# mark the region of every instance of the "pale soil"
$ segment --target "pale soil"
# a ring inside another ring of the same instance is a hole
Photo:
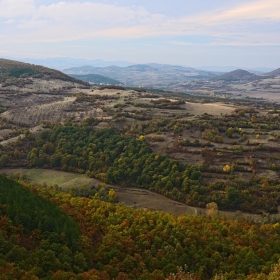
[[[13,130],[11,129],[2,129],[4,130],[0,130],[0,137],[2,137],[7,134],[11,133]]]
[[[101,95],[116,96],[129,97],[136,96],[136,95],[135,91],[131,90],[125,90],[109,89],[105,89],[101,90],[97,89],[95,90],[88,90],[87,93],[93,95]],[[85,90],[82,92],[86,92],[86,90]],[[116,94],[119,93],[118,95]]]
[[[45,79],[31,78],[31,79],[33,83],[27,84],[26,84],[22,87],[18,87],[13,85],[11,86],[2,87],[2,84],[0,84],[0,88],[6,89],[9,90],[15,90],[22,93],[32,92],[36,92],[40,91],[49,92],[53,90],[60,90],[66,87],[72,87],[75,89],[82,87],[80,86],[82,85],[78,84],[69,81],[65,81],[58,79]]]
[[[15,137],[13,137],[9,139],[1,141],[0,144],[4,146],[14,142],[20,137],[20,138],[24,138],[26,136],[23,134],[21,134]],[[30,132],[35,135],[38,135],[41,131],[45,129],[42,124],[39,125],[34,127],[30,129]]]
[[[181,107],[185,108],[189,113],[196,115],[201,115],[205,113],[212,115],[230,114],[237,107],[233,106],[226,105],[222,103],[205,103],[207,104],[194,103],[186,102],[186,104]]]

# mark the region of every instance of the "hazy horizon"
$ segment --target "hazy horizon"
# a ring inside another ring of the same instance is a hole
[[[150,62],[146,63],[137,63],[129,61],[122,61],[116,60],[114,61],[98,59],[92,59],[90,60],[82,58],[62,57],[33,58],[27,57],[17,57],[3,56],[2,58],[6,59],[15,60],[28,63],[40,65],[47,67],[56,69],[62,71],[74,67],[90,66],[97,67],[103,67],[114,66],[125,67],[133,65],[142,64],[156,64],[160,65],[161,63]],[[197,66],[177,64],[168,64],[162,63],[162,65],[178,66],[183,67],[213,72],[227,72],[239,69],[257,71],[265,73],[265,72],[269,72],[276,69],[275,67],[267,67],[263,66],[253,67],[241,67],[237,65],[227,65],[223,66],[219,65],[207,65]],[[67,64],[69,66],[62,66]]]
[[[21,59],[27,58],[40,59],[50,57],[63,57],[82,58],[91,60],[98,59],[109,61],[127,61],[135,63],[155,63],[181,65],[192,67],[223,66],[227,67],[232,65],[242,68],[250,68],[263,67],[276,69],[280,67],[280,2],[273,0],[239,0],[233,1],[211,0],[203,0],[199,2],[192,0],[176,0],[166,3],[158,0],[150,1],[120,0],[116,1],[108,0],[83,1],[33,0],[0,0],[0,57],[11,57]]]

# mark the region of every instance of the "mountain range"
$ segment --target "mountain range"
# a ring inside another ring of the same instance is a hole
[[[274,68],[266,67],[249,67],[231,66],[203,66],[199,67],[196,67],[196,69],[207,71],[220,72],[230,72],[241,68],[250,72],[258,74],[265,73],[267,73],[274,70]]]
[[[263,74],[256,74],[245,70],[239,69],[226,73],[204,71],[182,66],[151,63],[152,64],[136,64],[122,67],[120,66],[95,67],[91,66],[73,67],[64,70],[65,73],[40,66],[4,59],[0,59],[0,83],[2,80],[2,88],[13,85],[28,87],[33,87],[33,90],[43,89],[48,92],[56,88],[69,87],[89,87],[88,83],[120,85],[130,87],[138,87],[163,90],[199,95],[223,96],[246,96],[278,100],[279,89],[280,85],[280,68]],[[59,83],[50,83],[48,79],[60,80]],[[36,85],[29,86],[31,80],[36,80]]]
[[[87,65],[95,67],[102,67],[115,66],[124,67],[133,65],[138,64],[134,62],[124,61],[115,61],[96,59],[74,58],[68,57],[64,57],[42,58],[44,59],[38,58],[24,58],[6,57],[9,59],[18,60],[24,62],[43,66],[59,70],[62,70],[74,67],[79,67]],[[209,66],[192,67],[198,70],[204,71],[215,72],[220,72],[224,73],[232,71],[241,68],[250,72],[257,73],[266,73],[274,70],[274,68],[268,67],[251,67],[229,66],[224,66],[213,65]],[[181,66],[188,68],[185,64]]]
[[[59,70],[63,70],[67,68],[76,67],[80,67],[86,65],[91,65],[97,67],[105,67],[115,65],[120,67],[124,67],[129,66],[135,64],[135,63],[124,61],[107,61],[99,59],[92,60],[81,58],[59,57],[55,57],[57,58],[47,58],[43,59],[29,58],[20,58],[22,59],[14,58],[9,58],[15,60],[19,60],[22,62],[39,65]]]
[[[114,66],[102,67],[94,67],[89,65],[80,67],[73,67],[64,70],[64,73],[85,81],[95,82],[86,76],[89,75],[101,75],[118,81],[122,84],[126,86],[140,87],[164,89],[170,90],[174,89],[174,85],[176,85],[193,81],[212,81],[213,83],[218,82],[231,83],[250,82],[256,80],[260,80],[269,77],[277,76],[279,73],[279,69],[277,69],[267,73],[257,74],[241,69],[237,69],[227,73],[204,71],[184,66],[160,64],[153,63],[151,64],[138,64],[125,67]]]
[[[154,64],[140,64],[132,65],[125,67],[112,66],[106,67],[100,67],[86,66],[70,68],[64,70],[64,73],[70,75],[81,75],[96,74],[105,76],[119,81],[126,86],[143,87],[160,88],[167,87],[172,84],[180,83],[186,81],[193,80],[210,79],[216,77],[217,73],[210,72],[198,70],[189,67],[177,66],[161,64]]]

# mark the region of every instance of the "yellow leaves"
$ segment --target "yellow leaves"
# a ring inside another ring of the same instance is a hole
[[[275,229],[280,227],[280,225],[277,221],[277,223],[273,224],[273,226]]]
[[[154,179],[155,179],[159,176],[156,174],[155,174],[151,177]]]
[[[261,225],[259,230],[260,230],[261,233],[269,235],[267,234],[275,234],[276,227],[273,226],[275,225],[268,224],[264,224],[262,225]]]
[[[97,179],[98,179],[104,182],[107,180],[107,176],[106,173],[99,173],[95,175]]]
[[[231,169],[230,165],[226,164],[228,165],[225,165],[223,168],[223,172],[228,173],[229,173]]]
[[[140,135],[139,138],[139,140],[144,141],[145,140],[145,136],[144,135]]]
[[[212,142],[221,143],[223,143],[223,139],[221,135],[219,135],[219,133],[218,129],[214,128],[216,129],[208,129],[204,130],[204,132],[202,134],[202,138]]]
[[[120,225],[121,230],[122,229],[126,228],[130,226],[130,221],[128,219],[124,219]]]
[[[206,207],[206,215],[209,216],[216,216],[216,215],[218,212],[218,207],[216,203],[215,202],[211,202],[207,204]]]
[[[112,189],[110,189],[108,193],[108,198],[110,202],[115,202],[117,197],[116,192]]]
[[[265,188],[263,189],[268,188],[270,187],[270,186],[268,178],[263,178],[261,182],[262,184],[262,188]]]
[[[252,123],[258,122],[257,121],[257,119],[255,115],[253,115],[250,120]]]

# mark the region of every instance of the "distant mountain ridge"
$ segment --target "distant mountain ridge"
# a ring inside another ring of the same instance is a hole
[[[119,81],[125,85],[130,86],[150,87],[155,88],[164,87],[175,83],[179,83],[191,80],[195,80],[210,79],[217,76],[215,73],[205,71],[197,70],[193,68],[174,65],[159,64],[153,63],[151,64],[136,64],[125,67],[112,66],[106,67],[95,67],[87,65],[88,66],[70,68],[64,70],[64,73],[71,75],[77,75],[96,74],[105,76]]]
[[[277,69],[272,71],[268,73],[266,73],[266,75],[273,76],[280,76],[280,68]]]
[[[260,74],[263,73],[267,73],[273,70],[274,70],[274,68],[266,67],[251,67],[253,68],[247,67],[229,66],[202,66],[200,67],[195,67],[196,69],[208,71],[215,72],[220,72],[224,73],[233,71],[237,69],[242,69],[252,73],[256,73]]]
[[[89,60],[91,59],[75,58],[63,57],[60,57],[56,58],[48,58],[42,59],[28,58],[16,59],[26,63],[37,64],[50,68],[53,68],[61,71],[67,68],[76,67],[80,67],[86,65],[90,65],[96,67],[106,67],[115,65],[117,66],[124,67],[129,66],[134,64],[136,64],[131,62],[125,61],[107,61],[99,59]]]
[[[235,81],[251,81],[256,80],[261,78],[261,77],[255,74],[249,72],[245,70],[239,69],[232,71],[222,75],[214,78],[215,80],[230,81],[228,82]]]
[[[95,67],[105,67],[112,66],[125,67],[142,63],[129,62],[131,61],[113,60],[92,59],[78,58],[65,57],[33,58],[26,58],[6,57],[6,59],[15,60],[27,63],[35,64],[59,70],[62,70],[74,67],[79,67],[83,66],[88,65]],[[177,67],[189,68],[198,70],[202,71],[213,72],[220,72],[224,73],[232,71],[238,69],[243,69],[250,72],[255,73],[267,73],[272,71],[276,68],[266,67],[249,67],[231,66],[233,65],[227,66],[221,66],[213,65],[207,66],[193,67],[187,66],[182,64],[182,65]],[[157,66],[161,65],[165,65],[167,64],[149,63],[144,64],[152,66],[156,64]]]
[[[118,85],[122,84],[120,81],[113,79],[110,78],[102,75],[95,74],[77,75],[73,74],[69,74],[69,76],[82,81],[97,84],[103,84]]]

